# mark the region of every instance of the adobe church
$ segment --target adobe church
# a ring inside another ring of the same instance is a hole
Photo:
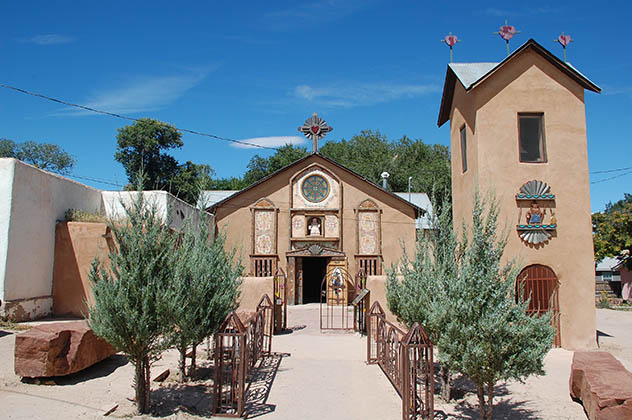
[[[414,250],[416,237],[416,222],[424,210],[318,153],[318,142],[331,128],[315,113],[301,129],[313,142],[313,153],[250,186],[212,205],[207,210],[214,213],[217,229],[226,234],[227,246],[238,250],[249,277],[259,278],[273,276],[280,267],[287,276],[287,303],[291,305],[305,303],[320,302],[321,281],[328,270],[338,267],[353,275],[362,268],[368,276],[382,275],[382,268],[397,263],[402,253],[402,246],[410,251]],[[256,281],[246,279],[245,287],[255,287]]]
[[[585,90],[599,93],[600,89],[572,66],[558,58],[531,39],[500,63],[449,63],[439,113],[438,126],[450,122],[453,210],[455,225],[470,221],[474,190],[494,191],[500,206],[500,225],[509,229],[505,258],[516,258],[522,270],[520,278],[533,297],[529,311],[535,313],[551,308],[557,316],[557,345],[568,349],[595,348],[595,286],[584,94]],[[299,129],[313,140],[313,153],[246,188],[216,201],[208,210],[215,214],[216,229],[226,233],[227,247],[236,248],[247,273],[243,283],[242,307],[255,307],[257,302],[249,298],[272,292],[272,277],[280,268],[287,277],[285,300],[290,305],[321,301],[321,282],[327,270],[339,268],[353,275],[361,269],[369,276],[367,286],[371,291],[371,300],[385,302],[385,268],[397,263],[404,247],[411,254],[416,244],[416,225],[425,210],[318,153],[318,141],[332,129],[315,114]],[[12,159],[0,159],[0,226],[0,316],[28,320],[59,313],[60,303],[54,291],[59,289],[62,296],[89,296],[87,273],[95,252],[83,247],[70,247],[69,264],[57,264],[69,279],[64,284],[53,268],[61,252],[56,251],[56,223],[69,208],[104,213],[106,193]],[[195,210],[182,203],[174,207],[181,218]],[[86,258],[78,259],[77,249],[86,254]]]

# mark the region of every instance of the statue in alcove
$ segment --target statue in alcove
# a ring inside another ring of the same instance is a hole
[[[319,218],[312,218],[308,228],[309,230],[309,235],[312,236],[321,236],[321,223]]]
[[[527,224],[534,225],[538,225],[543,223],[544,216],[546,210],[540,209],[539,204],[535,201],[533,201],[529,210],[526,215]]]

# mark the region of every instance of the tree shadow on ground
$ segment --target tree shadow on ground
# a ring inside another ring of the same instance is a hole
[[[540,414],[525,406],[527,403],[523,401],[514,401],[510,399],[505,399],[503,400],[495,401],[493,409],[493,418],[496,420],[538,420],[542,418]],[[479,419],[480,417],[478,405],[467,402],[459,403],[455,408],[456,412],[455,416],[451,416],[450,418],[461,419]]]
[[[168,384],[151,391],[152,407],[152,415],[159,417],[167,417],[179,412],[183,412],[198,416],[210,417],[212,414],[213,390],[212,380],[199,383]]]
[[[13,334],[13,332],[6,331],[2,330],[0,330],[0,338],[4,337],[5,336]]]
[[[74,385],[91,380],[108,376],[120,367],[124,366],[129,362],[126,356],[118,354],[115,354],[87,368],[75,373],[63,376],[48,377],[42,378],[22,378],[22,383],[39,384],[45,384],[65,386],[70,385]]]
[[[246,392],[245,410],[246,418],[255,418],[275,411],[276,405],[267,403],[270,391],[283,358],[291,355],[287,353],[273,353],[268,356],[264,357],[257,368],[250,375],[250,381],[247,387]]]

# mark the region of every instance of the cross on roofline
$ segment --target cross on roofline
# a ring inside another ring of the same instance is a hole
[[[308,118],[302,126],[298,127],[298,131],[302,132],[306,137],[312,140],[313,149],[312,150],[312,154],[316,154],[319,150],[318,141],[323,138],[329,132],[333,131],[333,127],[328,126],[326,122],[322,118],[318,117],[318,113],[313,113],[312,117]]]

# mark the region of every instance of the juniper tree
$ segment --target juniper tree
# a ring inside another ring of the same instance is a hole
[[[423,326],[432,343],[438,343],[447,322],[447,303],[446,286],[456,278],[460,251],[452,226],[452,212],[447,199],[438,200],[434,198],[433,203],[446,203],[435,207],[435,213],[429,216],[430,230],[416,243],[416,250],[413,260],[408,256],[405,250],[398,271],[394,268],[388,271],[387,294],[387,303],[392,313],[409,328],[416,322]],[[450,372],[446,364],[441,363],[441,395],[445,401],[450,400]],[[439,350],[439,361],[442,357],[441,348]]]
[[[174,274],[170,289],[170,316],[173,326],[171,340],[180,353],[179,368],[182,378],[186,379],[185,360],[187,348],[193,347],[193,356],[189,375],[195,368],[195,349],[205,338],[215,333],[229,312],[237,307],[237,302],[242,268],[239,262],[234,259],[235,251],[225,252],[225,236],[220,234],[213,241],[209,234],[209,219],[202,214],[199,223],[188,222],[180,235],[175,253]]]
[[[94,261],[90,276],[95,303],[89,308],[89,323],[95,334],[105,339],[119,351],[125,353],[135,368],[134,384],[137,409],[142,414],[150,411],[150,365],[157,359],[168,344],[165,338],[172,326],[168,313],[168,284],[172,276],[174,239],[169,229],[160,218],[154,205],[145,202],[142,192],[130,205],[124,205],[126,218],[118,221],[110,221],[109,225],[117,247],[109,254],[109,267],[100,267],[98,262]]]
[[[446,324],[439,339],[438,344],[443,360],[453,371],[457,371],[469,377],[476,385],[481,419],[492,419],[494,387],[499,380],[522,380],[532,374],[543,374],[543,359],[552,345],[554,334],[550,313],[537,317],[528,316],[527,311],[529,299],[516,298],[515,288],[518,271],[514,261],[502,263],[503,252],[507,241],[507,235],[498,235],[498,206],[495,199],[481,200],[477,191],[475,195],[469,238],[464,225],[462,243],[464,251],[456,278],[446,284]]]

